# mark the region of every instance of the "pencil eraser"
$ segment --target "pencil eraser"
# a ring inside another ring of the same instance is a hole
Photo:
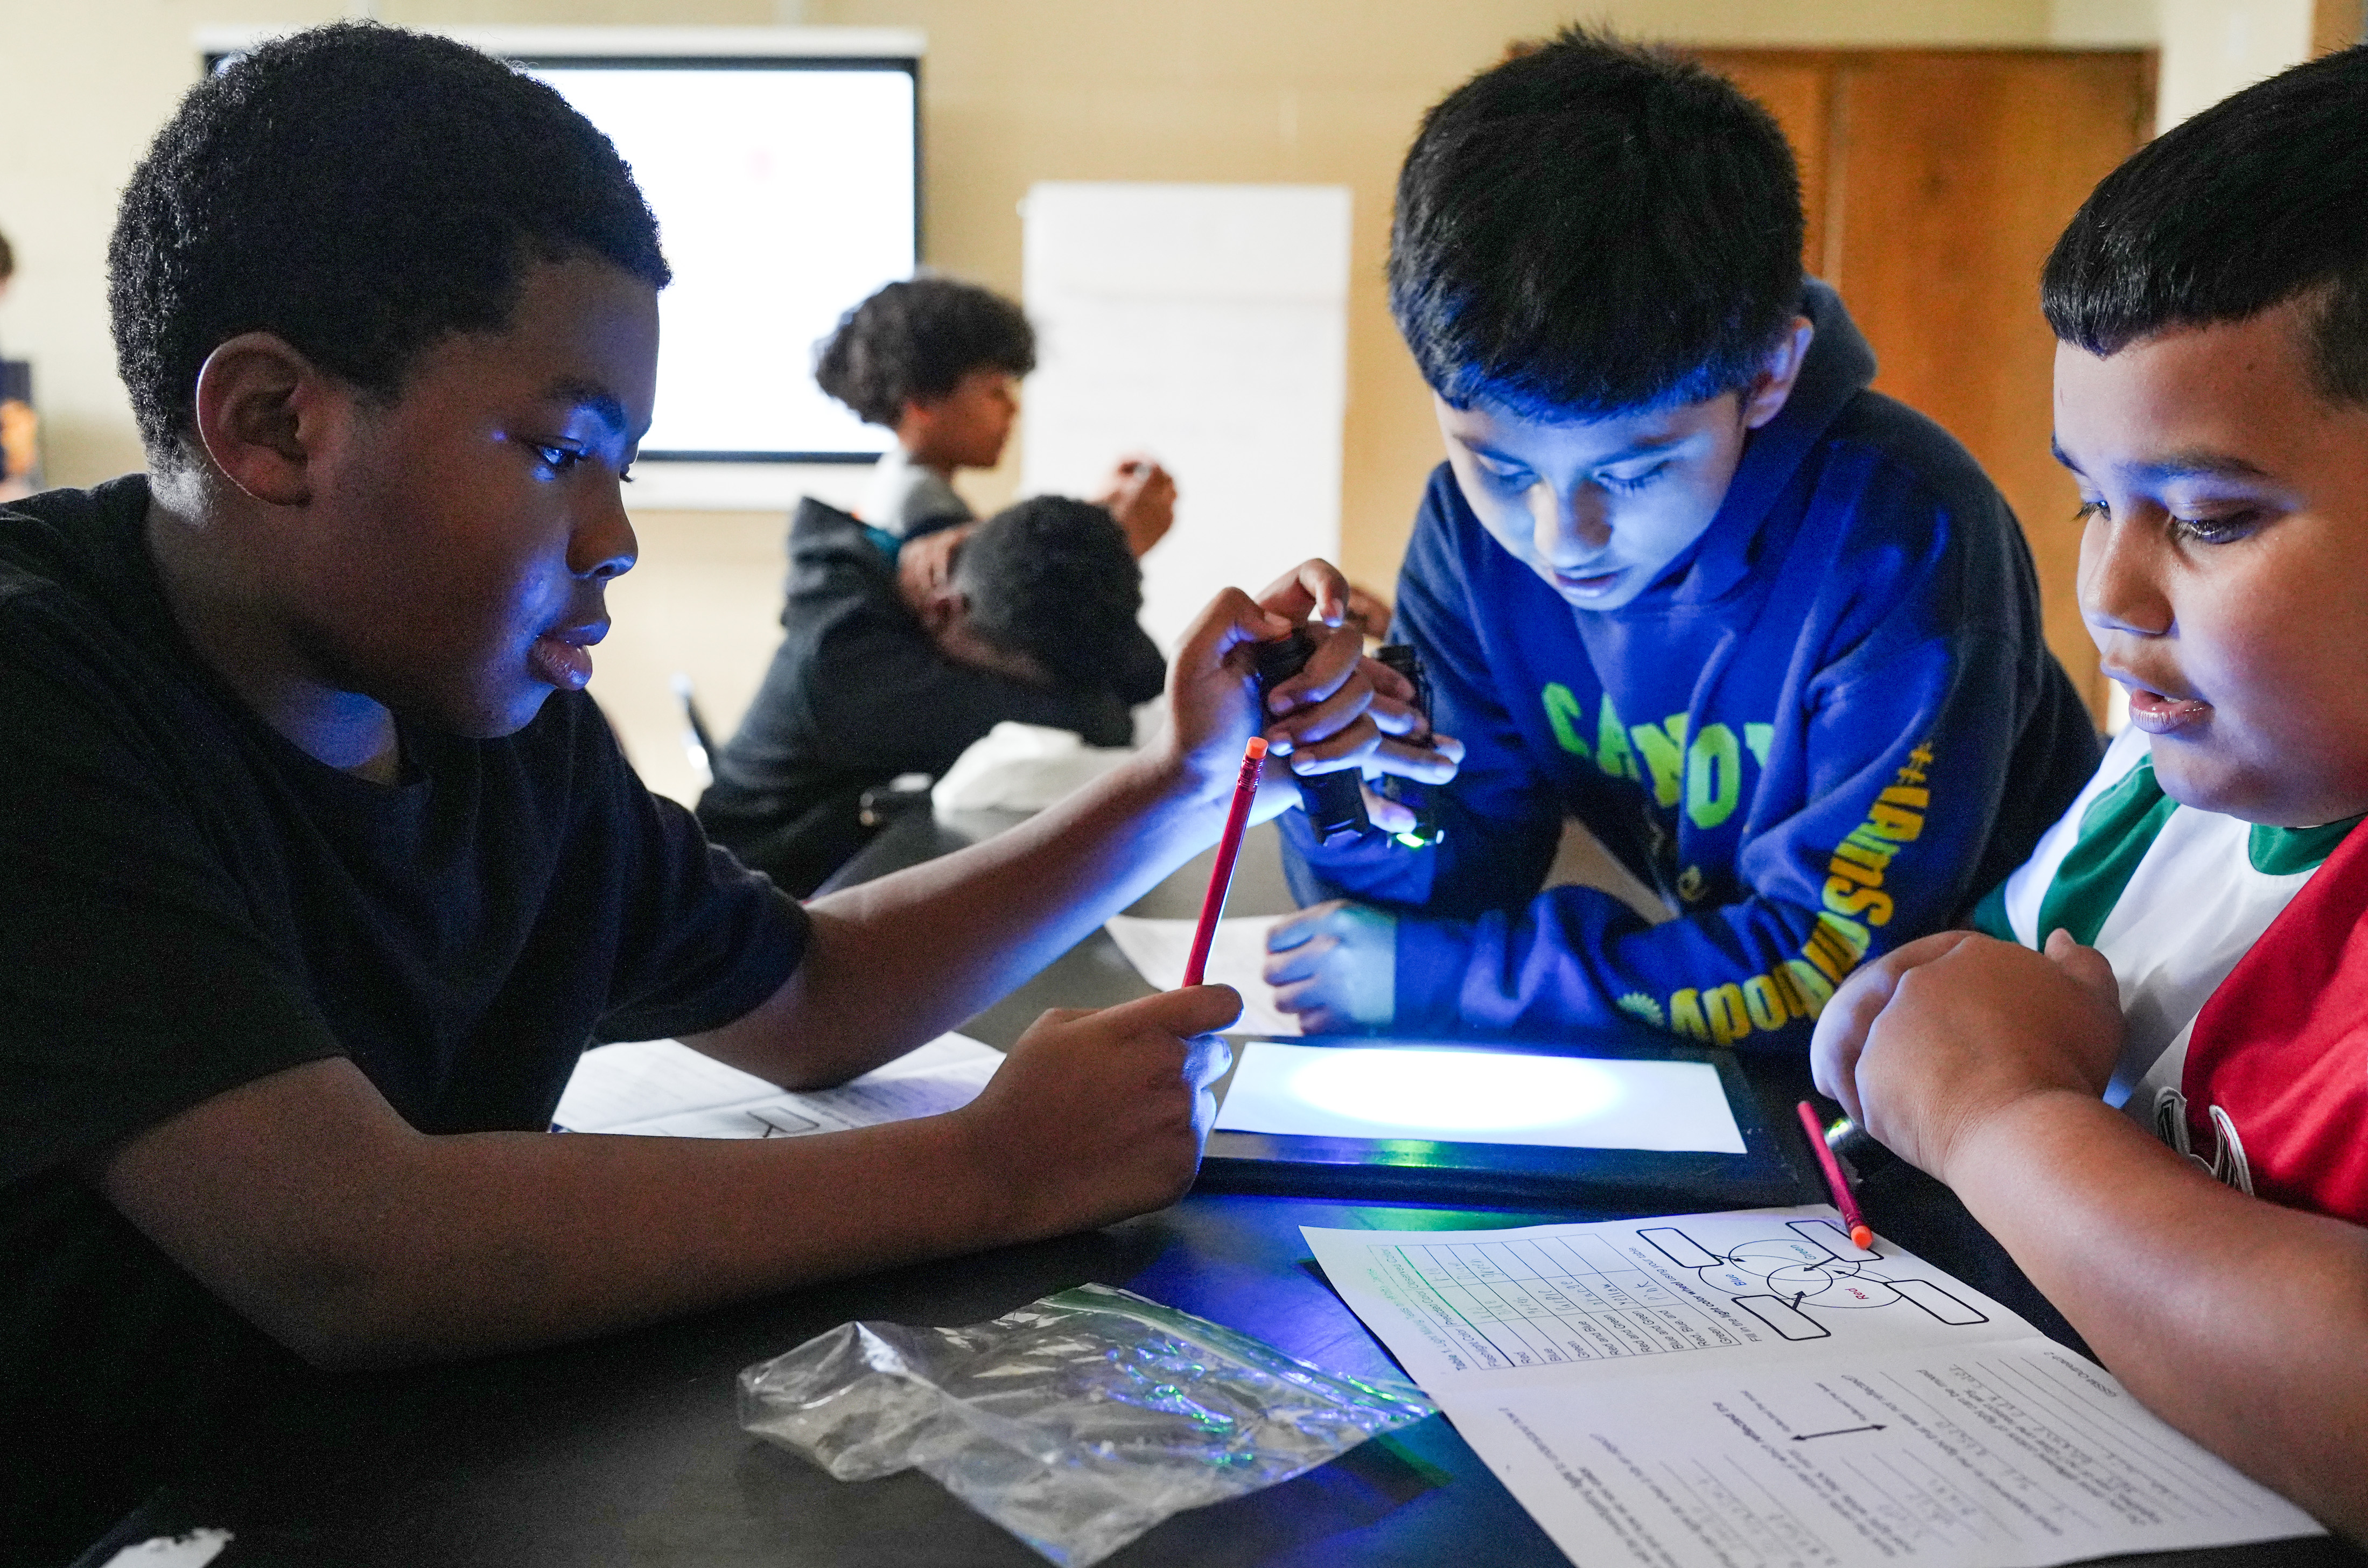
[[[1246,756],[1251,759],[1262,759],[1267,754],[1269,744],[1263,736],[1252,736],[1246,746]]]
[[[1862,1223],[1852,1228],[1850,1233],[1850,1240],[1853,1245],[1862,1251],[1871,1251],[1873,1234],[1870,1227]]]

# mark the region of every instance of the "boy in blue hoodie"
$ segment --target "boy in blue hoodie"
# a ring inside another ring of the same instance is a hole
[[[1293,887],[1315,908],[1274,931],[1267,977],[1310,1029],[1540,1034],[1634,1019],[1705,1042],[1801,1045],[1832,989],[1868,956],[1948,924],[2019,862],[2097,765],[2091,721],[2043,640],[2033,569],[2014,517],[1970,457],[1937,425],[1869,389],[1875,362],[1832,290],[1803,277],[1800,192],[1792,154],[1773,118],[1718,75],[1677,57],[1577,29],[1467,82],[1429,114],[1401,174],[1390,268],[1392,309],[1434,395],[1448,460],[1429,481],[1398,587],[1395,637],[1416,647],[1433,685],[1433,722],[1468,748],[1456,782],[1435,794],[1441,840],[1415,848],[1381,831],[1318,843],[1301,813],[1283,819]],[[1657,926],[1592,888],[1540,889],[1566,817],[1575,817],[1679,912]]]

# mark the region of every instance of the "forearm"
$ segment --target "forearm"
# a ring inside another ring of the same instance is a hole
[[[324,1365],[382,1365],[458,1358],[592,1336],[761,1294],[1018,1240],[964,1150],[958,1123],[936,1118],[803,1139],[754,1141],[497,1134],[424,1141],[404,1204],[344,1239],[339,1254],[364,1266],[330,1271],[344,1287],[313,1299],[281,1297],[282,1322],[256,1314],[309,1358]]]
[[[2368,1536],[2368,1231],[2248,1198],[2211,1179],[2094,1097],[2061,1092],[2029,1096],[1964,1134],[1942,1174],[1978,1219],[2134,1393],[2167,1420],[2346,1534]]]
[[[271,1074],[208,1099],[92,1158],[84,1172],[128,1221],[229,1306],[300,1354],[322,1366],[379,1365],[478,1355],[593,1335],[823,1279],[1101,1225],[1172,1203],[1191,1183],[1209,1108],[1203,1092],[1229,1060],[1205,1035],[1232,1017],[1232,998],[1208,987],[1159,994],[1097,1013],[1038,1021],[973,1102],[945,1115],[807,1138],[738,1141],[511,1132],[430,1135],[412,1128],[350,1061],[332,1057]]]
[[[1815,913],[1759,898],[1656,923],[1612,893],[1594,887],[1557,885],[1516,907],[1466,922],[1412,919],[1401,923],[1397,952],[1400,1021],[1415,1027],[1442,1027],[1452,1021],[1525,1034],[1636,1020],[1685,1038],[1720,1045],[1791,1045],[1805,1038],[1805,1022],[1833,987],[1825,971],[1812,964],[1806,937],[1816,926]],[[1835,971],[1846,971],[1850,954],[1839,947],[1823,954]]]
[[[1176,772],[1145,755],[1022,824],[967,849],[825,897],[812,903],[813,945],[784,993],[764,1009],[772,1022],[729,1032],[752,1046],[718,1053],[757,1074],[793,1084],[838,1082],[951,1028],[1041,969],[1212,840],[1221,823],[1221,802],[1201,799]],[[768,1066],[749,1052],[760,1040],[794,1052],[794,1069],[776,1058]]]

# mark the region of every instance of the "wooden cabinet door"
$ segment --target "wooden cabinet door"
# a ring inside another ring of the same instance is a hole
[[[2097,181],[2143,142],[2152,123],[2153,55],[2135,51],[1706,51],[1699,56],[1761,99],[1782,123],[1801,159],[1807,222],[1805,265],[1836,285],[1879,358],[1877,388],[1933,417],[1965,444],[2015,508],[2038,563],[2048,641],[2101,721],[2106,692],[2074,598],[2078,540],[2076,488],[2049,456],[2054,340],[2038,309],[2038,274],[2058,233]]]

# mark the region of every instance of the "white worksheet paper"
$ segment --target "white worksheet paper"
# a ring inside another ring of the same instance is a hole
[[[1274,1007],[1272,988],[1263,979],[1268,933],[1287,915],[1230,917],[1221,920],[1213,936],[1204,976],[1208,983],[1232,984],[1243,998],[1244,1011],[1230,1032],[1294,1036],[1303,1032],[1295,1017]],[[1104,926],[1125,957],[1147,983],[1162,991],[1180,987],[1198,921],[1191,920],[1115,915]]]
[[[951,1111],[974,1099],[1003,1059],[1000,1052],[960,1034],[948,1034],[835,1089],[789,1092],[670,1040],[608,1045],[585,1052],[553,1115],[557,1125],[571,1131],[721,1138],[768,1138],[840,1131]]]
[[[2107,1372],[2046,1339],[2006,1308],[1882,1238],[1862,1253],[1821,1206],[1495,1231],[1303,1231],[1333,1286],[1575,1562],[1676,1568],[1842,1568],[1908,1562],[1949,1568],[2039,1568],[2107,1554],[2198,1548],[2321,1533],[2311,1518],[2146,1413]]]
[[[1507,1143],[1577,1148],[1745,1153],[1747,1149],[1715,1068],[1709,1063],[1566,1057],[1521,1052],[1399,1047],[1303,1046],[1255,1040],[1245,1044],[1214,1124],[1217,1129],[1299,1136]]]

